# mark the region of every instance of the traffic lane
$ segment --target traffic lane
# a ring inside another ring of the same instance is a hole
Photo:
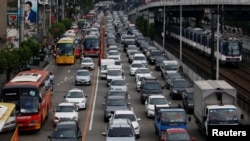
[[[54,93],[52,97],[52,104],[48,117],[40,131],[36,132],[28,132],[21,134],[20,133],[19,140],[21,141],[34,140],[38,141],[42,141],[47,140],[47,136],[52,134],[53,130],[54,130],[53,121],[53,112],[58,104],[64,100],[64,95],[72,88],[76,87],[82,89],[89,95],[91,91],[92,86],[75,86],[74,83],[74,75],[77,69],[79,69],[80,65],[79,60],[77,60],[77,62],[73,65],[56,66],[53,62],[47,69],[48,70],[54,73],[55,77],[54,82]],[[80,110],[79,113],[79,125],[82,131],[83,131],[84,123],[86,117],[86,111],[88,110],[88,106],[86,110]]]

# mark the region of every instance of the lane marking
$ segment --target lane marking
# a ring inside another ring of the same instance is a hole
[[[97,93],[98,89],[97,91],[99,83],[99,69],[100,69],[98,66],[97,70],[98,68],[97,75],[97,79],[96,83],[97,83],[95,88],[95,92],[93,104],[91,114],[90,122],[89,127],[89,131],[93,130],[92,129],[94,114],[96,102]]]
[[[86,110],[87,110],[86,118],[84,122],[82,134],[82,141],[86,141],[87,135],[87,130],[88,132],[87,128],[89,127],[90,123],[90,119],[92,112],[93,104],[92,104],[94,100],[94,96],[96,92],[95,93],[96,87],[95,87],[97,84],[98,78],[95,76],[99,75],[97,74],[98,70],[96,69],[95,69],[93,77],[95,78],[95,77],[97,78],[93,80],[95,81],[93,81],[91,90],[90,97],[89,102],[88,100],[89,105]]]

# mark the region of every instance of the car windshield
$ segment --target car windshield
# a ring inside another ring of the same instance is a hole
[[[77,71],[77,76],[88,76],[89,74],[89,72],[85,71],[79,71],[78,73]]]
[[[189,141],[190,140],[189,135],[185,132],[179,133],[181,132],[177,132],[173,133],[169,133],[168,136],[168,141]]]
[[[183,77],[179,74],[168,74],[167,78],[168,77],[170,79],[179,79]]]
[[[92,59],[83,59],[82,62],[86,63],[90,63],[93,62]]]
[[[116,119],[121,118],[125,118],[130,120],[131,121],[136,121],[136,118],[134,114],[116,114],[114,118]]]
[[[162,52],[160,51],[153,51],[149,54],[152,56],[162,56]]]
[[[165,66],[165,70],[178,70],[179,66],[176,64],[169,64]]]
[[[61,129],[62,128],[58,129],[55,129],[55,130],[52,135],[52,138],[57,139],[72,139],[77,137],[76,133],[77,132],[71,129],[73,128],[65,128]]]
[[[174,88],[185,88],[190,86],[190,83],[187,81],[177,81],[175,82],[174,83]]]
[[[106,101],[107,105],[110,106],[122,106],[126,105],[126,103],[125,99],[110,99]]]
[[[111,85],[121,86],[126,85],[126,84],[125,80],[113,80],[112,82],[111,80]]]
[[[73,106],[58,106],[56,110],[56,112],[75,112],[75,107]]]
[[[142,88],[143,89],[147,90],[151,90],[162,89],[160,84],[158,83],[147,83],[143,85]]]
[[[141,69],[137,72],[140,73],[150,73],[150,70],[148,69]]]
[[[144,65],[142,63],[138,64],[140,63],[136,64],[132,64],[131,67],[136,68],[142,67]]]
[[[126,92],[124,91],[111,91],[113,92],[109,92],[108,95],[111,96],[125,96],[126,94]]]
[[[143,56],[136,56],[135,55],[134,60],[145,60],[147,59]]]
[[[119,55],[119,52],[111,52],[113,51],[109,52],[109,55]]]
[[[83,93],[79,91],[80,92],[69,92],[67,96],[67,98],[83,98]]]
[[[131,128],[127,127],[113,127],[114,128],[110,128],[108,131],[108,132],[107,136],[110,137],[133,137],[134,136],[133,131]]]
[[[108,70],[107,75],[115,76],[119,76],[123,74],[122,73],[120,70]]]
[[[164,98],[154,98],[150,99],[150,100],[149,104],[154,105],[160,105],[167,104],[167,100]]]

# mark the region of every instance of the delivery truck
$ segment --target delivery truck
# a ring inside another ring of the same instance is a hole
[[[209,135],[209,131],[211,127],[212,126],[223,125],[239,125],[239,119],[243,119],[243,115],[239,115],[239,113],[236,102],[237,102],[237,90],[232,86],[230,84],[223,80],[200,80],[198,81],[194,81],[194,115],[196,123],[199,129],[207,136]]]

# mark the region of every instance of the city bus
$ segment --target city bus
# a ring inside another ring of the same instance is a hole
[[[82,44],[82,38],[80,37],[78,38],[76,38],[75,41],[75,48],[74,52],[75,58],[80,58],[81,57],[82,49],[83,51]]]
[[[16,109],[17,113],[18,113],[17,118],[18,129],[23,131],[32,130],[40,130],[40,129],[44,123],[47,116],[48,116],[50,107],[51,107],[51,99],[53,83],[50,79],[49,74],[50,76],[50,72],[45,70],[30,70],[28,71],[24,71],[20,72],[12,79],[3,86],[1,93],[1,101],[6,102],[13,103],[16,105]]]
[[[68,64],[74,64],[75,62],[75,57],[74,53],[75,47],[75,38],[73,37],[62,37],[61,40],[60,38],[56,44],[55,58],[55,62],[57,65]]]
[[[99,41],[99,37],[98,36],[93,34],[88,34],[90,35],[86,35],[83,42],[83,55],[86,56],[94,56],[98,57],[100,53]]]
[[[18,141],[18,128],[16,118],[16,105],[13,103],[6,103],[0,102],[0,135],[2,139],[10,141]]]
[[[81,30],[87,25],[87,21],[84,19],[79,19],[78,22],[78,26],[79,30]]]

